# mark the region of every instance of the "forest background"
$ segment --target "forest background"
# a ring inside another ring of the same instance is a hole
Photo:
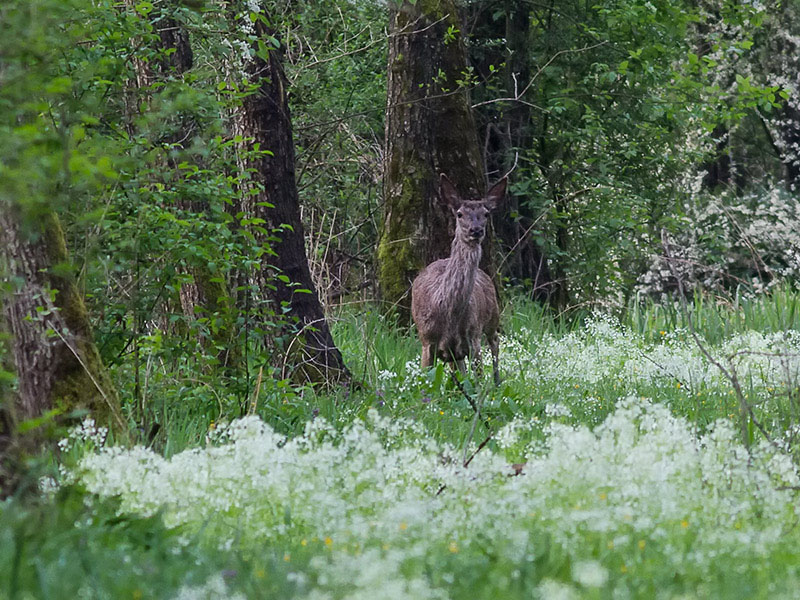
[[[146,444],[169,454],[199,441],[211,423],[254,413],[287,433],[377,387],[388,362],[352,359],[359,351],[384,356],[352,323],[377,321],[403,333],[408,326],[408,287],[418,269],[448,252],[451,226],[435,199],[439,172],[446,172],[465,193],[477,194],[508,173],[510,188],[506,205],[495,215],[484,267],[493,275],[509,320],[520,306],[551,323],[579,323],[595,309],[626,318],[643,307],[663,306],[679,322],[679,297],[724,304],[778,292],[791,298],[800,267],[797,193],[800,182],[800,3],[788,0],[575,1],[483,0],[220,2],[33,0],[4,2],[0,12],[0,217],[3,264],[0,479],[5,494],[26,494],[54,464],[39,452],[90,411],[121,442]],[[750,444],[757,419],[743,408],[735,411]],[[288,397],[294,411],[278,412]]]

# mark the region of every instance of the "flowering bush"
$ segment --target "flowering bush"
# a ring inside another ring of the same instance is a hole
[[[800,216],[796,195],[776,186],[765,191],[739,196],[732,194],[712,196],[695,191],[684,206],[685,216],[680,221],[680,230],[676,233],[675,246],[671,251],[675,259],[674,265],[687,288],[708,291],[742,287],[758,292],[786,281],[796,281],[800,275],[800,233],[797,226]],[[638,280],[638,291],[666,300],[668,292],[674,292],[677,287],[672,271],[660,248],[653,255],[649,268]]]

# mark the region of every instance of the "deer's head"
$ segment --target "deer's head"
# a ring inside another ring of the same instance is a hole
[[[440,199],[452,212],[456,221],[456,239],[463,243],[470,245],[479,245],[485,237],[489,214],[497,207],[504,197],[508,178],[503,178],[491,187],[484,198],[472,199],[465,199],[460,196],[452,183],[446,175],[442,174],[440,180]]]

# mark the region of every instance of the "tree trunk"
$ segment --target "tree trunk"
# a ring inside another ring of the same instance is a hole
[[[784,184],[788,192],[797,193],[800,189],[800,99],[789,96],[781,110],[782,116],[780,123],[780,147],[782,151],[781,160],[783,167]]]
[[[467,93],[458,82],[464,80],[467,67],[460,22],[453,0],[418,0],[415,4],[405,1],[390,4],[390,36],[388,70],[384,176],[384,208],[383,227],[378,248],[378,278],[382,298],[388,307],[398,307],[407,315],[410,305],[410,284],[417,272],[428,263],[449,255],[453,228],[449,215],[436,201],[439,173],[446,173],[464,197],[481,197],[486,188],[476,130]],[[486,259],[490,261],[491,253],[485,252]]]
[[[0,212],[0,245],[2,249],[3,269],[8,279],[10,289],[2,301],[4,327],[10,338],[10,359],[17,378],[17,388],[9,402],[5,402],[0,415],[0,490],[13,487],[14,474],[9,467],[16,449],[33,447],[30,436],[24,441],[17,430],[21,422],[39,417],[53,409],[65,414],[77,408],[86,408],[99,423],[108,423],[122,433],[127,429],[115,390],[103,366],[92,336],[89,320],[83,301],[68,270],[67,257],[64,235],[56,215],[51,210],[38,217],[35,222],[24,222],[17,207],[4,206]]]
[[[276,356],[276,366],[281,367],[281,376],[314,381],[336,382],[349,379],[350,375],[334,342],[310,275],[299,208],[299,199],[295,178],[295,155],[289,106],[287,100],[287,82],[282,66],[282,52],[277,48],[269,48],[268,55],[258,51],[245,65],[248,80],[259,87],[246,97],[234,114],[234,131],[245,140],[240,147],[242,173],[250,172],[249,194],[244,192],[241,213],[264,220],[263,229],[254,231],[257,240],[265,250],[260,258],[261,270],[256,278],[260,291],[270,302],[279,320],[283,315],[292,321],[288,327],[283,327],[279,334],[289,338],[282,349],[282,356]],[[253,26],[256,39],[268,45],[274,34],[260,18]],[[259,47],[254,41],[253,51]]]
[[[710,137],[715,141],[715,152],[703,166],[705,173],[702,180],[703,187],[708,190],[714,191],[721,187],[725,189],[729,188],[732,183],[732,164],[730,153],[730,131],[726,124],[721,124],[716,126]]]

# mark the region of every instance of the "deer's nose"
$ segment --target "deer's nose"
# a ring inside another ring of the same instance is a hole
[[[470,228],[470,235],[475,238],[477,238],[483,236],[483,228],[477,227],[472,227],[474,228]]]

